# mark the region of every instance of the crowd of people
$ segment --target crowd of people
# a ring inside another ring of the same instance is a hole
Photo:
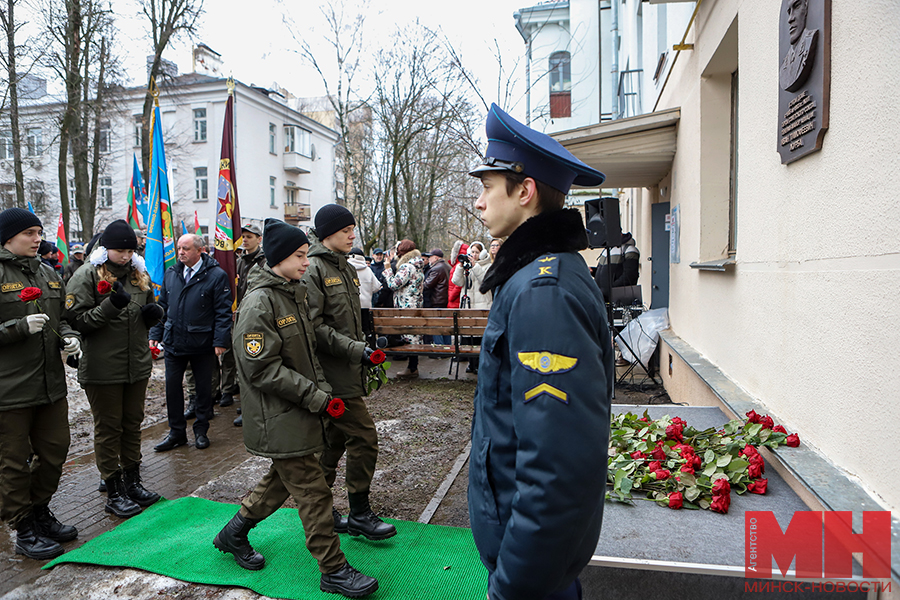
[[[320,566],[320,590],[359,598],[378,590],[378,580],[351,567],[341,549],[339,532],[380,542],[398,533],[372,510],[369,497],[378,457],[378,432],[366,404],[367,370],[384,360],[384,354],[367,346],[362,328],[362,307],[491,309],[479,359],[466,370],[481,371],[474,402],[472,463],[469,468],[469,514],[476,545],[489,575],[489,599],[574,600],[582,595],[577,577],[595,547],[602,520],[613,357],[602,297],[577,251],[588,245],[582,217],[563,205],[570,184],[600,185],[604,175],[581,162],[548,137],[527,128],[493,105],[487,123],[489,143],[484,163],[470,172],[484,188],[475,206],[493,237],[490,244],[456,242],[447,259],[441,247],[424,253],[408,238],[368,257],[354,248],[356,222],[349,210],[333,203],[318,210],[310,233],[276,219],[266,219],[264,229],[244,224],[235,295],[228,277],[197,234],[177,239],[177,264],[166,271],[159,291],[153,288],[142,256],[143,235],[121,220],[109,224],[85,246],[71,246],[72,263],[62,270],[35,214],[14,207],[0,213],[0,517],[17,531],[15,553],[42,560],[59,556],[79,532],[57,520],[48,506],[58,487],[69,443],[65,364],[75,369],[93,412],[96,462],[107,498],[105,510],[121,518],[133,517],[160,498],[141,484],[141,426],[153,356],[164,355],[169,433],[153,449],[164,453],[189,444],[187,425],[191,419],[195,450],[207,450],[214,401],[226,406],[240,396],[239,419],[247,452],[271,459],[270,468],[211,543],[247,570],[263,569],[267,561],[250,543],[248,533],[293,496],[303,525],[307,549]],[[334,485],[344,455],[349,516],[334,510]],[[399,377],[409,379],[419,376],[415,355]],[[448,344],[441,335],[428,340],[406,335],[408,343]],[[184,381],[191,372],[186,409]]]

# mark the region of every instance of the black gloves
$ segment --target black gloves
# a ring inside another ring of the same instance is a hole
[[[149,303],[141,307],[141,315],[146,326],[149,328],[157,324],[162,318],[164,313],[162,307],[155,303]]]
[[[110,300],[114,307],[121,310],[127,306],[131,298],[130,294],[125,291],[121,281],[116,281],[113,287],[114,293],[110,296]]]
[[[361,364],[368,367],[372,367],[377,364],[371,360],[371,356],[373,352],[370,348],[366,347],[364,349],[364,353],[362,357]]]

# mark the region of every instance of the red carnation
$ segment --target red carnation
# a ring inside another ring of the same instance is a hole
[[[42,292],[40,288],[36,287],[25,287],[17,296],[24,302],[36,301],[42,296]]]
[[[668,507],[672,509],[678,509],[682,508],[683,504],[683,496],[681,492],[672,492],[668,497]]]
[[[663,467],[662,466],[660,461],[653,461],[649,464],[648,468],[651,472],[654,471],[659,470]]]
[[[750,478],[754,479],[759,477],[762,475],[763,471],[761,463],[757,462],[752,462],[748,467],[748,474]]]
[[[719,496],[715,496],[712,501],[710,507],[711,510],[725,514],[727,513],[730,505],[730,494],[724,494]]]
[[[716,480],[712,487],[712,492],[713,496],[726,495],[730,495],[731,486],[727,479],[721,478]]]
[[[787,434],[787,432],[785,428],[781,425],[776,425],[772,428],[774,432],[784,433]]]
[[[750,492],[758,494],[765,494],[767,486],[767,479],[757,479],[749,484],[747,488]]]
[[[670,471],[665,469],[660,469],[658,470],[653,470],[651,474],[655,477],[655,479],[659,481],[663,480],[668,479],[671,475]]]
[[[108,294],[112,291],[113,285],[108,281],[104,280],[100,280],[97,285],[97,290],[100,295],[104,295]]]
[[[761,418],[755,411],[756,410],[752,410],[746,413],[747,418],[748,416],[748,421],[751,423],[759,423]]]
[[[672,424],[680,425],[683,429],[687,424],[688,423],[679,417],[675,417],[671,419]]]
[[[675,424],[673,424],[666,427],[666,435],[667,439],[675,440],[679,443],[683,441],[683,437],[682,433],[683,429],[683,426]]]
[[[695,469],[699,469],[702,464],[702,458],[696,455],[692,455],[690,458],[690,463]]]
[[[762,429],[772,429],[774,425],[774,420],[768,415],[764,415],[766,416],[761,417],[760,422],[762,425]]]
[[[631,458],[638,460],[646,459],[646,455],[643,452],[639,451],[635,451],[630,454]]]
[[[758,455],[758,451],[755,446],[751,445],[752,444],[748,444],[741,450],[740,455],[750,457],[756,455]]]
[[[370,355],[369,360],[373,363],[378,365],[386,361],[386,357],[385,353],[381,349],[377,349]]]
[[[153,360],[157,360],[161,354],[161,350],[157,347],[151,347],[150,350],[151,356]]]
[[[657,447],[650,453],[651,457],[657,460],[664,460],[666,456],[664,451],[662,448],[662,443],[658,443]]]
[[[680,469],[681,472],[690,474],[694,474],[696,472],[695,471],[694,467],[690,464],[684,464]]]
[[[343,402],[340,398],[334,398],[327,404],[326,412],[332,417],[336,419],[341,417],[345,411],[345,406]]]
[[[787,436],[785,440],[785,444],[789,447],[798,447],[800,443],[799,436],[795,433]]]

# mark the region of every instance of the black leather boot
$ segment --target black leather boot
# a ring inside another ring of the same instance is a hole
[[[189,395],[188,402],[188,407],[184,414],[184,418],[187,420],[195,419],[196,415],[196,397],[193,395]]]
[[[15,553],[37,560],[48,560],[56,557],[64,553],[64,549],[56,542],[39,534],[35,528],[33,515],[28,515],[17,523],[16,528],[17,534],[15,548]]]
[[[383,540],[396,535],[396,528],[380,519],[372,510],[369,503],[368,493],[351,493],[348,495],[350,506],[350,514],[348,518],[348,532],[353,536],[362,535],[370,540]]]
[[[36,504],[33,509],[34,526],[39,535],[57,542],[67,542],[76,539],[78,534],[77,530],[74,526],[64,525],[58,521],[47,505],[37,506]]]
[[[160,495],[149,491],[142,486],[139,465],[135,465],[126,469],[123,476],[127,496],[141,507],[147,507],[155,503],[160,499]]]
[[[238,427],[242,427],[242,415],[239,414],[237,418],[233,420],[233,425]]]
[[[105,507],[105,511],[123,518],[127,518],[139,514],[142,510],[140,506],[128,496],[123,477],[122,472],[118,472],[110,478],[106,480],[107,492],[107,501]]]
[[[219,402],[219,407],[227,407],[233,405],[234,403],[233,395],[230,393],[223,393]]]
[[[378,583],[376,579],[362,574],[347,563],[346,563],[338,570],[329,574],[324,574],[321,576],[320,589],[325,592],[332,593],[338,593],[351,598],[360,598],[368,595],[374,592],[378,589]]]
[[[340,514],[337,510],[333,508],[332,510],[334,521],[334,529],[336,533],[348,533],[348,519]]]
[[[238,512],[215,537],[213,543],[216,548],[224,553],[231,553],[238,564],[242,567],[249,570],[261,570],[265,564],[265,558],[253,549],[248,540],[248,532],[258,524],[258,520],[245,518]]]

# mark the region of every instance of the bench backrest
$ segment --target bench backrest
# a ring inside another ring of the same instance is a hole
[[[457,309],[424,308],[420,309],[370,309],[371,321],[374,330],[377,334],[390,335],[404,334],[433,335],[450,335],[481,336],[487,324],[489,310],[479,309]]]

